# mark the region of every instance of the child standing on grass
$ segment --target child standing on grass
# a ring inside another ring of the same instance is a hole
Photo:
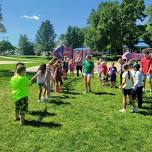
[[[97,72],[99,81],[99,85],[103,84],[102,83],[102,60],[100,58],[97,63]]]
[[[55,89],[56,92],[60,92],[60,86],[64,85],[63,84],[62,77],[63,73],[61,60],[57,60],[54,66],[54,71],[53,78],[55,82],[56,87],[55,85],[56,88]],[[59,83],[60,81],[60,85]]]
[[[143,86],[143,76],[141,72],[140,71],[140,65],[139,64],[135,64],[134,67],[135,75],[134,82],[134,86],[136,94],[138,105],[139,108],[142,108],[142,104],[143,102],[142,98],[143,90],[142,92]]]
[[[27,78],[26,73],[26,68],[23,66],[18,66],[16,70],[16,75],[11,78],[12,97],[15,104],[15,109],[16,121],[20,120],[20,125],[23,125],[25,120],[25,115],[28,109],[28,97],[29,91],[28,93],[28,88],[31,83],[29,79]]]
[[[94,62],[92,62],[92,57],[91,56],[87,56],[85,61],[83,63],[83,72],[84,78],[85,90],[84,94],[86,94],[88,92],[92,92],[91,87],[91,78],[93,77],[94,73]]]
[[[129,101],[132,103],[133,107],[131,111],[131,112],[135,112],[136,111],[135,109],[135,105],[134,101],[133,101],[131,96],[133,85],[134,84],[133,81],[133,77],[130,71],[129,70],[129,66],[130,65],[126,64],[123,66],[124,72],[122,76],[122,83],[119,88],[122,89],[123,93],[123,109],[119,111],[122,112],[126,112],[126,106],[127,100],[127,96],[129,97]]]
[[[38,102],[46,100],[46,91],[47,89],[45,81],[46,82],[45,74],[46,72],[46,64],[41,64],[36,75],[32,78],[32,81],[36,79],[37,79],[37,83],[39,87],[39,95]],[[43,91],[43,87],[44,89],[44,94]],[[43,97],[42,95],[43,92]]]
[[[68,69],[69,71],[69,65],[68,61],[69,59],[68,58],[64,58],[63,67],[63,71],[64,75],[63,75],[65,80],[66,78],[67,80]]]
[[[122,75],[124,71],[123,72],[123,68],[124,62],[122,58],[121,57],[118,61],[120,65],[120,86],[122,83]]]
[[[116,78],[117,68],[115,67],[115,63],[112,63],[112,66],[109,68],[110,76],[111,87],[116,87]]]
[[[75,63],[73,59],[71,59],[69,63],[70,75],[71,80],[75,79],[74,78],[74,73],[75,67]]]
[[[50,96],[50,93],[52,89],[51,85],[52,75],[52,71],[53,73],[52,69],[53,63],[52,61],[50,62],[49,63],[46,67],[46,75],[45,73],[46,85],[47,89],[45,90],[46,92],[46,98],[47,100]]]
[[[105,85],[105,82],[109,81],[108,80],[108,69],[107,64],[108,63],[104,62],[102,64],[102,68],[103,80],[104,83],[102,84]]]

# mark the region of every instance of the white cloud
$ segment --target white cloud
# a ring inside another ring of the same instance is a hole
[[[39,20],[40,18],[40,17],[35,15],[31,16],[24,15],[23,18],[28,19],[35,20]]]

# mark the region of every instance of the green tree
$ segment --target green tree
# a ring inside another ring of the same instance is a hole
[[[19,45],[19,49],[21,52],[21,54],[26,55],[33,55],[34,53],[34,44],[28,39],[27,35],[24,34],[23,36],[21,33],[18,44]]]
[[[50,21],[47,20],[43,22],[42,23],[38,31],[37,30],[36,39],[35,51],[40,53],[44,51],[45,52],[53,51],[53,50],[55,46],[55,40],[56,36],[53,26],[50,22]]]
[[[141,27],[136,24],[137,20],[143,20],[145,16],[143,13],[145,7],[144,5],[144,1],[142,0],[133,0],[135,1],[129,0],[122,0],[122,2],[120,5],[117,1],[111,2],[113,1],[107,2],[101,2],[97,10],[92,10],[92,11],[88,19],[88,25],[85,32],[85,41],[86,45],[87,45],[93,49],[99,51],[110,47],[112,51],[112,52],[116,54],[122,50],[122,45],[125,44],[130,48],[133,48],[134,44],[138,38],[141,33]]]
[[[88,26],[85,33],[85,43],[90,47],[95,50],[100,51],[104,49],[108,46],[111,46],[111,49],[114,51],[112,52],[116,52],[119,47],[120,50],[121,44],[120,37],[121,33],[120,29],[121,29],[120,23],[121,21],[120,16],[120,12],[119,3],[117,2],[101,2],[97,10],[98,11],[92,10],[92,11],[88,19]]]
[[[0,52],[4,55],[6,55],[6,50],[7,51],[9,51],[7,53],[9,53],[16,48],[8,41],[4,40],[3,39],[0,43]]]
[[[145,15],[147,15],[148,20],[145,26],[145,31],[143,35],[144,40],[150,45],[152,46],[152,4],[148,6],[145,11]]]
[[[139,20],[143,21],[144,17],[145,17],[144,12],[145,7],[144,2],[144,0],[122,0],[121,6],[121,27],[123,43],[127,45],[130,49],[134,48],[134,44],[137,40],[140,35],[141,34],[137,24],[137,20]]]
[[[82,29],[76,26],[69,26],[66,33],[61,35],[59,38],[62,43],[63,41],[63,44],[70,46],[73,48],[82,47],[84,44],[84,29]]]

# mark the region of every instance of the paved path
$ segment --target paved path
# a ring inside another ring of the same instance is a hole
[[[1,65],[4,64],[2,65],[7,64],[15,64],[19,61],[0,61],[0,65]],[[24,61],[24,63],[34,63],[36,62],[32,62]]]
[[[26,68],[26,71],[29,72],[37,72],[39,67],[40,66],[36,66],[32,67]]]

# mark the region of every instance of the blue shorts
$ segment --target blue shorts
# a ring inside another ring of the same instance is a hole
[[[83,73],[83,76],[88,77],[92,77],[92,73]]]

